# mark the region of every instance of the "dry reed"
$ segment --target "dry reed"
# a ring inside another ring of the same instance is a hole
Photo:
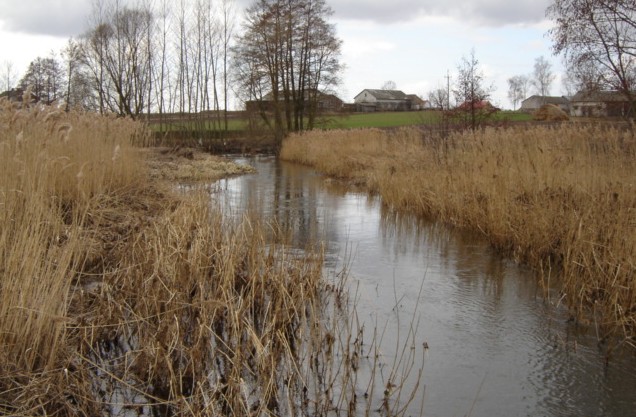
[[[363,358],[362,332],[351,318],[343,280],[327,281],[322,274],[322,253],[290,251],[283,241],[274,244],[266,240],[268,226],[247,218],[240,222],[227,221],[210,207],[209,196],[200,190],[179,197],[156,188],[150,180],[140,153],[131,146],[145,140],[144,128],[132,121],[86,114],[64,113],[48,107],[21,107],[2,101],[0,111],[0,347],[0,413],[10,415],[206,415],[354,415],[384,402],[387,415],[403,415],[405,401],[398,396],[402,389],[383,398],[358,398],[357,364],[364,359],[371,369],[379,356]],[[400,378],[391,373],[392,383],[400,386]],[[365,344],[367,351],[377,350],[373,342]],[[370,375],[382,385],[381,376]]]
[[[329,175],[364,185],[371,191],[381,194],[385,203],[394,208],[433,217],[449,224],[482,232],[497,249],[539,269],[543,282],[559,279],[563,297],[579,321],[593,323],[601,339],[616,338],[634,345],[636,334],[636,144],[632,130],[609,127],[567,124],[557,127],[536,127],[517,129],[488,129],[474,133],[458,133],[444,139],[410,129],[392,131],[366,130],[315,132],[290,137],[283,145],[282,158],[310,165]]]

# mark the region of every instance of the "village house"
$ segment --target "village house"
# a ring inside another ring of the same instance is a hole
[[[576,117],[626,117],[633,114],[632,104],[626,95],[617,91],[581,91],[572,97],[570,115]]]
[[[405,93],[399,90],[388,90],[366,89],[354,97],[354,103],[357,111],[362,112],[389,111],[405,111],[412,110],[412,102]]]
[[[6,99],[12,102],[22,103],[25,95],[25,90],[21,88],[13,88],[9,90],[0,93],[0,99]],[[40,101],[36,94],[30,93],[30,101],[33,103]]]
[[[344,102],[334,94],[329,94],[318,91],[315,96],[316,102],[316,110],[321,113],[334,113],[342,111]],[[271,92],[263,96],[262,100],[253,100],[245,102],[247,112],[264,111],[273,111],[273,95]],[[308,95],[306,91],[305,96]],[[307,100],[305,104],[307,105]]]
[[[471,101],[466,101],[458,105],[456,109],[463,111],[469,111],[472,109],[479,111],[483,111],[492,112],[500,110],[491,104],[488,100],[475,100],[471,105]]]
[[[565,112],[569,114],[570,112],[570,100],[563,96],[559,97],[553,96],[546,96],[534,95],[522,101],[521,106],[519,110],[522,112],[532,113],[538,110],[543,106],[547,104],[551,104],[556,106]]]
[[[417,95],[415,94],[409,94],[408,93],[407,98],[410,102],[410,109],[413,110],[422,110],[426,109],[431,108],[430,102],[426,100],[424,100]]]

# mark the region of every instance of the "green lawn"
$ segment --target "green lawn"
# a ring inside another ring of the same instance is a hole
[[[376,127],[380,128],[387,127],[393,127],[417,125],[434,125],[442,122],[442,115],[441,111],[430,110],[426,111],[396,112],[364,113],[358,113],[349,115],[335,116],[328,120],[321,127],[328,129],[338,129],[359,128]],[[492,121],[497,122],[509,121],[511,122],[528,121],[532,120],[531,115],[524,113],[509,111],[499,111],[492,117]]]
[[[326,129],[339,129],[362,128],[375,127],[379,128],[384,127],[395,127],[439,123],[441,120],[441,113],[437,111],[412,111],[410,112],[389,112],[367,113],[358,113],[340,116],[335,116],[327,120],[323,127]]]
[[[317,122],[317,128],[330,129],[381,128],[420,125],[434,125],[442,122],[442,113],[433,109],[427,111],[392,112],[358,113],[343,115],[334,115],[323,118]],[[164,123],[162,127],[158,124],[150,124],[152,131],[168,131],[191,130],[202,127],[206,130],[219,130],[218,124],[208,121],[198,125],[191,121],[184,121],[173,123]],[[531,116],[524,113],[509,111],[500,111],[491,119],[498,122],[505,121],[515,122],[531,120]],[[247,125],[247,119],[235,117],[228,120],[228,131],[237,131],[244,130]]]
[[[221,130],[224,125],[222,121],[220,127],[217,121],[206,121],[202,122],[198,121],[189,121],[185,120],[178,122],[167,122],[162,124],[158,123],[150,123],[149,126],[152,131],[160,131],[164,132],[169,131],[186,131],[200,129],[211,131]],[[228,131],[237,131],[244,130],[246,126],[246,120],[241,118],[233,118],[228,120]]]

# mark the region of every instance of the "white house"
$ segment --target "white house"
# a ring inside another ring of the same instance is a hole
[[[625,94],[617,91],[580,91],[571,100],[571,116],[580,117],[624,117],[629,115],[633,115],[633,109],[629,99]]]
[[[555,105],[568,114],[570,111],[570,101],[566,97],[544,96],[534,95],[522,101],[521,106],[519,110],[530,113],[536,111],[544,105],[549,104]]]
[[[411,102],[406,94],[399,90],[387,90],[365,89],[356,96],[355,95],[354,101],[357,111],[402,111],[411,110]]]

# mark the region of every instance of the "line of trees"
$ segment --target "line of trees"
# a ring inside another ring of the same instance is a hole
[[[68,108],[77,107],[103,113],[107,112],[138,118],[147,113],[183,113],[192,114],[207,110],[217,110],[220,126],[221,110],[227,109],[229,93],[228,73],[229,47],[234,23],[233,0],[181,0],[177,2],[163,0],[151,4],[149,0],[127,1],[125,6],[120,0],[95,0],[88,30],[78,38],[71,38],[59,57],[35,58],[18,84],[23,89],[29,87],[40,100],[48,103],[64,98]],[[7,65],[2,78],[11,86],[11,66]]]
[[[24,88],[30,86],[39,99],[46,102],[64,99],[68,108],[78,107],[102,113],[107,112],[137,118],[151,113],[161,121],[166,114],[180,113],[195,130],[228,130],[227,110],[230,105],[231,87],[235,87],[234,96],[244,101],[267,100],[270,105],[260,113],[279,139],[287,132],[314,128],[320,95],[334,89],[339,82],[341,42],[336,35],[335,26],[328,22],[334,11],[322,0],[256,0],[247,8],[241,35],[235,36],[236,9],[233,0],[94,0],[88,31],[74,39],[70,39],[59,58],[53,56],[34,60],[18,85]],[[11,67],[7,65],[2,77],[10,85]]]
[[[107,111],[136,118],[146,113],[157,112],[161,115],[168,113],[181,113],[193,116],[202,111],[215,111],[216,128],[227,127],[227,108],[229,92],[228,77],[228,48],[234,25],[232,0],[181,0],[177,2],[162,0],[154,7],[146,0],[140,0],[132,5],[122,6],[119,0],[98,0],[95,4],[91,20],[91,29],[78,40],[79,60],[72,70],[82,74],[81,79],[90,86],[93,92],[88,101],[81,104],[103,112]]]

